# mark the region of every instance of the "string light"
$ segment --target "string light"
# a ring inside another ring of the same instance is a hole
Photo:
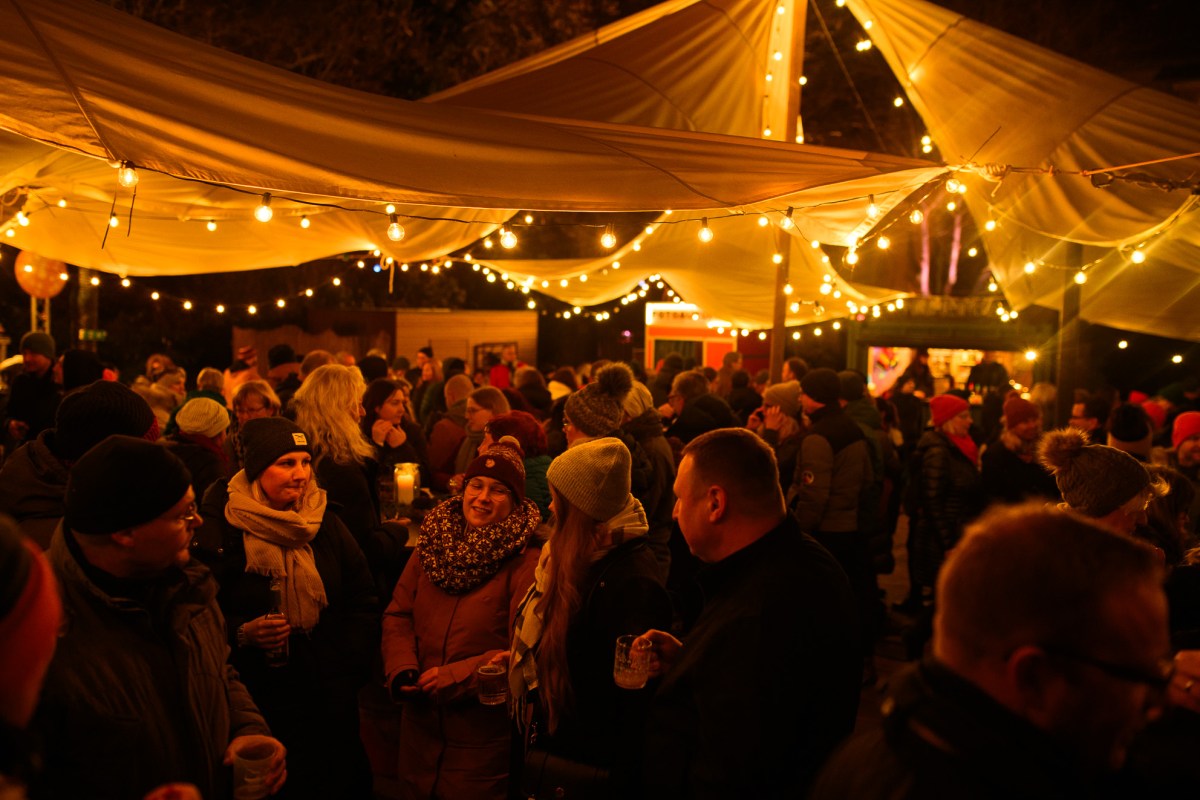
[[[998,224],[992,219],[988,219],[985,223],[984,227],[986,231],[990,232],[995,230]]]
[[[1182,355],[1177,354],[1172,356],[1172,362],[1176,364],[1182,363],[1183,359]]]
[[[283,298],[279,298],[276,302],[276,306],[281,309],[286,307],[286,302]]]
[[[1122,340],[1117,343],[1118,348],[1123,350],[1128,348],[1128,341]]]
[[[600,240],[601,246],[606,249],[610,249],[616,245],[617,240],[614,231],[613,227],[610,223],[605,229]]]
[[[703,217],[701,227],[698,233],[699,240],[704,243],[708,243],[712,241],[713,237],[713,231],[709,228],[707,217]]]
[[[855,249],[851,248],[847,253],[845,259],[847,264],[854,265],[858,263],[859,257]]]
[[[1036,264],[1032,261],[1027,261],[1024,265],[1023,269],[1025,273],[1030,275],[1034,273],[1036,269]]]
[[[834,321],[832,324],[832,328],[835,330],[840,330],[842,326],[841,322],[839,321]]]
[[[978,254],[978,249],[975,247],[970,247],[967,252],[968,257],[975,258]]]
[[[132,188],[138,184],[139,178],[137,171],[131,162],[123,160],[118,168],[117,176],[119,185],[125,188]]]
[[[397,209],[395,205],[390,203],[385,206],[385,211],[388,215],[392,215],[396,213]]]
[[[1024,355],[1026,360],[1032,362],[1037,360],[1038,354],[1036,350],[1030,349],[1025,352]]]
[[[821,245],[819,240],[814,239],[810,244],[813,250],[820,249]]]
[[[509,229],[502,229],[500,236],[500,244],[506,249],[514,249],[518,242],[515,233]]]
[[[310,228],[311,222],[307,215],[301,215],[300,219],[299,224],[301,228],[306,230]]]
[[[389,223],[387,227],[386,234],[391,241],[397,242],[402,240],[405,235],[405,229],[399,222],[396,214],[393,213],[389,215]]]
[[[117,228],[119,225],[119,220],[115,212],[110,213],[109,222],[109,228]]]
[[[156,301],[160,299],[160,295],[157,291],[153,291],[150,296],[152,300]]]
[[[224,314],[227,308],[222,304],[217,304],[215,309],[218,314]]]
[[[66,199],[59,199],[56,204],[60,208],[66,208],[68,204]]]
[[[889,248],[891,243],[889,238],[885,236],[880,236],[877,240],[877,248],[885,250]]]
[[[879,216],[879,209],[875,202],[874,195],[869,195],[869,203],[867,209],[867,214],[872,220]]]
[[[527,213],[524,217],[524,222],[528,225],[533,223],[534,219],[532,215]]]
[[[181,306],[186,310],[190,310],[194,307],[190,300],[185,300]]]
[[[218,225],[216,221],[211,219],[206,222],[206,229],[210,232],[216,232]]]
[[[914,208],[910,214],[909,217],[910,222],[915,225],[920,224],[924,219],[924,215],[920,208]]]
[[[1145,252],[1139,249],[1136,249],[1131,253],[1130,258],[1131,262],[1135,264],[1141,264],[1145,262],[1146,258]]]
[[[1074,278],[1074,283],[1081,285],[1085,284],[1087,281],[1087,276],[1083,270],[1080,270],[1075,273]]]
[[[783,255],[779,253],[775,253],[772,257],[772,262],[777,265],[781,264],[783,260]]]
[[[100,281],[99,277],[93,276],[90,280],[90,284],[93,286],[100,286]]]
[[[128,288],[131,286],[131,282],[128,278],[124,278],[120,281],[120,285],[124,288]]]
[[[868,51],[872,48],[873,44],[870,39],[864,39],[856,43],[856,50],[860,52],[864,52]]]
[[[988,282],[987,288],[989,292],[996,292],[998,289],[998,285],[994,279],[993,279]]]
[[[956,178],[950,178],[945,185],[946,191],[950,193],[959,193],[962,186],[961,182]]]
[[[253,315],[257,314],[258,308],[252,304],[248,306],[247,310],[249,314]]]
[[[271,207],[271,194],[268,192],[263,194],[259,205],[255,210],[254,215],[257,220],[264,223],[269,222],[273,216],[273,211]]]
[[[952,212],[956,210],[958,204],[952,200],[947,202],[946,206],[947,210]]]
[[[798,80],[799,85],[803,87],[807,84],[808,80],[806,76],[801,75]]]
[[[904,97],[898,96],[893,99],[893,105],[897,108],[901,108],[904,104]]]

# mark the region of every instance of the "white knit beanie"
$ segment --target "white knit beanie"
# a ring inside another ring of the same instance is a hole
[[[175,421],[180,431],[186,434],[199,435],[214,438],[226,430],[230,424],[229,414],[225,408],[212,399],[198,397],[187,401],[176,414]]]

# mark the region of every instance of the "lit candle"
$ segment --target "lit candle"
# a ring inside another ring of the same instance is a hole
[[[399,505],[403,506],[407,506],[413,503],[415,493],[414,478],[413,474],[396,471],[395,475],[396,493],[396,500]]]

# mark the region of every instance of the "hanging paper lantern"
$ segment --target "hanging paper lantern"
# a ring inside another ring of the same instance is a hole
[[[67,282],[62,278],[68,273],[65,262],[49,259],[30,251],[22,251],[17,257],[15,265],[15,275],[19,286],[33,298],[48,300],[56,296],[62,291]]]

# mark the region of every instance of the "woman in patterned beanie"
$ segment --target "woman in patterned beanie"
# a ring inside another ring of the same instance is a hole
[[[386,682],[395,701],[408,701],[401,719],[399,766],[402,798],[493,798],[503,800],[507,796],[511,734],[506,706],[481,705],[478,696],[477,667],[498,659],[508,649],[510,626],[518,605],[532,582],[539,551],[532,538],[542,519],[534,502],[526,499],[523,454],[516,439],[506,435],[471,462],[464,475],[464,492],[436,506],[423,520],[416,551],[397,584],[383,620],[383,657]]]

